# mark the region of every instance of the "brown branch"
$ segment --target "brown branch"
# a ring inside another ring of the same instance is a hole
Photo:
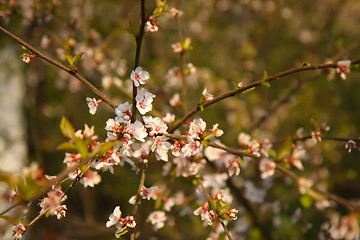
[[[267,77],[264,81],[269,82],[280,79],[280,78],[300,72],[314,70],[332,68],[336,68],[338,67],[336,63],[328,63],[330,64],[309,65],[297,67],[278,73]],[[238,88],[223,94],[213,99],[208,101],[203,104],[203,109],[211,105],[238,94],[262,85],[261,80],[254,82]],[[201,110],[200,103],[194,109],[187,114],[170,129],[169,134],[173,132],[178,128],[188,119]],[[351,63],[352,65],[360,63],[360,60],[352,60]]]
[[[199,178],[199,184],[207,199],[207,200],[209,203],[211,207],[217,214],[218,216],[219,214],[212,200],[212,198],[209,193],[205,188],[201,180]],[[232,240],[232,238],[226,226],[222,220],[223,219],[219,218],[218,219],[220,222],[229,240]]]
[[[141,21],[138,35],[136,37],[136,51],[134,69],[136,69],[139,65],[140,67],[140,58],[142,42],[144,35],[144,30],[146,21],[145,8],[145,0],[141,0]],[[133,97],[132,113],[131,122],[135,122],[136,118],[136,102],[137,88],[133,82],[133,92],[132,99]]]
[[[0,27],[0,31],[1,31],[9,37],[11,38],[33,52],[36,56],[43,59],[53,65],[65,71],[76,78],[77,79],[85,85],[93,92],[98,96],[106,103],[115,110],[116,106],[105,94],[104,94],[97,88],[87,80],[80,74],[76,72],[72,69],[51,58],[47,56],[39,50],[32,46],[28,43],[23,40],[10,32],[1,26]]]
[[[338,203],[352,210],[360,211],[360,204],[355,203],[351,201],[345,199],[332,193],[325,192],[313,187],[312,189],[326,198]],[[245,152],[214,143],[210,142],[208,142],[208,146],[224,150],[225,151],[234,154],[234,155],[243,156],[249,157],[258,161],[265,157],[261,156],[261,157],[256,156],[256,155]],[[296,174],[282,166],[280,163],[276,162],[276,169],[281,172],[288,176],[292,179],[297,182],[299,178]],[[165,133],[163,135],[168,137],[171,138],[179,140],[185,140],[186,142],[186,137],[173,134],[169,134]],[[200,139],[196,139],[196,141],[201,141]]]

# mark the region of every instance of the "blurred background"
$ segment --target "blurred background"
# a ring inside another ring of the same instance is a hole
[[[359,59],[360,6],[357,0],[301,0],[194,0],[181,2],[183,37],[190,37],[194,49],[185,54],[188,68],[186,105],[191,110],[201,101],[201,93],[205,87],[215,96],[234,89],[234,84],[256,81],[262,78],[265,70],[270,75],[307,63],[312,65],[348,59]],[[62,116],[66,116],[76,129],[84,129],[84,124],[93,125],[100,140],[106,139],[105,122],[116,115],[110,107],[101,102],[96,115],[90,115],[85,98],[96,96],[73,77],[40,59],[35,58],[30,64],[24,64],[18,56],[24,53],[19,44],[1,33],[0,40],[0,162],[2,171],[18,172],[35,161],[47,175],[55,175],[64,169],[64,152],[55,149],[66,140],[58,129]],[[139,28],[140,1],[50,0],[0,0],[1,25],[53,58],[67,65],[65,53],[85,52],[78,67],[80,73],[118,104],[131,101],[132,82],[129,77],[134,65],[136,47],[134,37],[126,31],[131,27]],[[225,100],[196,115],[206,121],[209,128],[216,122],[225,133],[220,140],[229,147],[238,148],[237,135],[243,131],[256,139],[268,138],[273,144],[273,149],[279,149],[284,140],[303,128],[303,136],[309,136],[315,123],[329,125],[331,130],[323,136],[333,137],[358,138],[359,133],[360,74],[353,69],[345,81],[332,72],[316,71],[298,73],[272,82],[270,88],[259,87],[248,93]],[[44,218],[28,232],[28,239],[114,239],[114,229],[106,229],[105,224],[116,205],[120,205],[123,212],[130,214],[132,207],[127,200],[138,191],[139,177],[128,166],[116,167],[114,176],[107,172],[100,173],[103,181],[93,189],[85,188],[79,184],[68,194],[66,219],[58,220],[54,217]],[[333,210],[345,214],[347,209],[337,206],[325,211],[316,210],[315,204],[306,207],[301,203],[296,185],[279,173],[272,181],[263,203],[250,203],[263,225],[267,227],[273,239],[318,239],[322,224]],[[159,18],[159,32],[146,34],[143,43],[140,65],[152,75],[145,88],[157,96],[153,104],[156,114],[175,113],[178,120],[185,114],[181,108],[172,108],[169,103],[174,94],[181,93],[181,81],[178,75],[180,61],[170,45],[178,41],[175,18],[170,13]],[[294,170],[297,174],[314,179],[320,187],[348,199],[359,199],[359,151],[347,152],[344,142],[324,140],[315,145],[303,142],[308,154],[304,163],[305,172]],[[175,209],[168,226],[155,232],[145,218],[153,210],[154,201],[143,201],[138,215],[140,239],[206,239],[213,230],[203,226],[199,216],[183,214],[194,210],[200,205],[195,200],[186,207]],[[179,191],[190,197],[196,187],[187,179],[176,179],[168,186],[169,179],[161,175],[163,163],[151,158],[145,186],[157,185],[174,195]],[[264,239],[245,211],[241,214],[236,239]],[[246,167],[234,181],[241,190],[245,181],[252,181],[258,188],[265,188],[266,183],[260,179],[256,163]],[[279,211],[262,211],[265,203],[281,205]],[[157,1],[146,1],[148,13],[155,9]],[[30,211],[29,218],[36,216],[40,208],[35,205]],[[169,7],[175,7],[175,1],[168,0]],[[293,220],[299,210],[301,218]]]

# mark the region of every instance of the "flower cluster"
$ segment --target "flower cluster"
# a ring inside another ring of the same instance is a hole
[[[117,206],[109,217],[109,221],[106,222],[106,227],[108,228],[114,225],[117,229],[115,233],[116,238],[118,238],[122,235],[126,233],[128,227],[129,228],[135,228],[136,224],[135,218],[132,216],[127,216],[124,218],[122,217],[122,213],[120,209],[120,206]]]

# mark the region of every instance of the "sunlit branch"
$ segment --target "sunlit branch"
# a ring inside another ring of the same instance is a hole
[[[76,78],[77,79],[85,85],[93,92],[98,96],[106,103],[115,110],[116,106],[108,97],[92,84],[87,80],[83,76],[72,69],[49,57],[31,45],[15,35],[8,31],[0,25],[0,31],[1,31],[5,34],[25,47],[30,50],[38,57],[43,59],[53,65],[65,71]]]
[[[269,82],[280,79],[280,78],[300,72],[306,71],[323,69],[332,68],[336,68],[338,67],[336,63],[327,63],[329,64],[309,65],[305,65],[287,70],[270,76],[264,79],[265,82]],[[213,99],[208,101],[203,104],[203,109],[211,105],[236,95],[240,93],[243,93],[248,90],[258,87],[262,85],[262,81],[257,81],[238,88],[223,94]],[[188,119],[201,110],[200,103],[194,109],[187,114],[172,127],[168,132],[171,133],[181,126]],[[352,65],[360,63],[360,60],[352,60],[351,63]]]
[[[214,204],[210,195],[204,186],[201,180],[199,178],[199,184],[207,199],[207,200],[209,203],[212,209],[219,215],[219,214],[215,206],[214,205]],[[218,219],[220,222],[229,240],[232,240],[232,238],[226,226],[222,220],[223,219],[219,218]]]
[[[326,198],[338,203],[352,210],[360,211],[360,204],[354,203],[332,193],[324,192],[314,187],[310,189],[312,189]],[[263,156],[259,157],[253,154],[231,148],[211,142],[206,143],[212,147],[224,150],[224,151],[240,156],[245,156],[256,160],[259,161],[263,158],[265,158]],[[297,182],[299,178],[296,174],[282,166],[280,163],[276,162],[276,169],[288,176],[292,179]],[[163,135],[173,139],[182,140],[186,141],[186,137],[173,134],[163,134]],[[197,141],[201,141],[200,139],[196,139]]]

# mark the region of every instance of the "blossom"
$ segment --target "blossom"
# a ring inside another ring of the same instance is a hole
[[[154,211],[148,216],[148,220],[150,220],[151,224],[155,225],[154,226],[154,229],[157,230],[165,226],[165,222],[167,219],[167,217],[164,211]]]
[[[337,64],[336,72],[340,74],[340,77],[344,80],[346,80],[346,74],[350,72],[350,68],[351,62],[350,60],[341,60],[343,61],[338,61]]]
[[[209,210],[208,212],[209,207],[208,202],[205,202],[205,204],[199,207],[193,212],[196,216],[200,215],[201,216],[201,220],[205,222],[204,223],[208,225],[212,225],[212,221],[210,217]]]
[[[178,42],[171,45],[171,46],[173,49],[174,53],[183,53],[184,51],[183,47],[180,42]]]
[[[213,95],[207,91],[206,87],[205,87],[202,93],[203,97],[204,95],[205,101],[208,101],[214,99]]]
[[[27,226],[25,224],[21,223],[17,224],[16,226],[12,227],[12,232],[13,230],[14,234],[15,239],[21,239],[26,230]]]
[[[305,150],[299,147],[297,147],[293,146],[293,150],[291,156],[289,157],[284,159],[284,162],[288,163],[293,166],[294,166],[300,170],[303,170],[304,168],[302,164],[301,160],[305,155],[306,154]]]
[[[83,177],[80,181],[84,186],[85,188],[89,186],[89,187],[93,187],[101,182],[101,176],[95,171],[93,171],[89,169],[90,170],[87,170]]]
[[[63,197],[63,192],[59,189],[54,189],[47,193],[48,196],[43,199],[40,203],[41,210],[40,213],[47,212],[49,212],[50,215],[57,215],[59,211],[59,207],[61,212],[61,210],[66,210],[66,205],[64,208],[64,205],[61,205],[61,202],[65,200],[66,198],[65,194]]]
[[[179,106],[181,106],[180,97],[180,96],[177,92],[170,100],[170,105],[174,107]]]
[[[22,61],[28,64],[30,63],[32,59],[36,57],[36,55],[34,54],[26,54],[22,57]]]
[[[123,103],[125,104],[120,104],[119,106],[115,108],[115,113],[117,116],[116,118],[115,116],[115,121],[119,122],[120,123],[127,123],[130,119],[131,121],[131,111],[132,105],[127,102]]]
[[[225,213],[230,219],[234,221],[235,220],[237,219],[238,214],[238,210],[234,208],[232,209],[231,209],[227,212]]]
[[[201,119],[202,118],[196,118],[198,119],[194,119],[190,124],[189,129],[187,135],[191,137],[192,138],[197,138],[202,139],[204,134],[204,132],[206,128],[206,122]]]
[[[147,71],[143,71],[141,67],[137,67],[134,72],[134,69],[129,77],[133,80],[135,86],[137,87],[141,84],[145,84],[146,80],[148,80],[150,76],[150,75]]]
[[[150,132],[149,131],[149,136],[153,136],[159,133],[166,133],[168,127],[161,118],[157,117],[153,118],[152,116],[143,116],[143,120],[145,124],[145,126]]]
[[[274,161],[264,158],[260,161],[259,165],[259,169],[261,173],[261,178],[265,179],[273,175],[275,171],[276,165],[276,163]]]
[[[312,187],[313,183],[314,182],[310,179],[302,177],[299,177],[297,181],[298,185],[299,191],[301,194],[305,194],[308,190],[309,189]]]
[[[170,148],[171,148],[171,144],[165,140],[168,140],[168,138],[164,136],[157,136],[154,140],[154,142],[152,146],[151,145],[151,149],[156,155],[156,159],[159,160],[168,161],[168,155],[167,153]]]
[[[131,124],[131,132],[134,138],[142,142],[145,142],[144,138],[148,136],[148,134],[144,126],[140,121],[136,120],[135,122]]]
[[[228,173],[230,177],[234,175],[237,176],[240,174],[240,164],[239,157],[231,154],[225,154],[223,158],[224,158],[224,162],[227,169],[228,169]]]
[[[153,191],[154,187],[147,188],[144,186],[142,186],[140,192],[140,196],[144,199],[150,200],[152,189]]]
[[[163,121],[169,124],[173,123],[175,120],[175,114],[166,113],[165,117],[162,118]]]
[[[86,100],[89,108],[89,112],[92,116],[93,115],[96,113],[98,105],[104,100],[101,99],[97,100],[94,98],[87,97]]]
[[[358,240],[360,236],[360,229],[359,224],[357,220],[358,216],[358,214],[354,212],[351,213],[342,217],[337,213],[332,214],[330,221],[330,223],[326,222],[328,223],[323,224],[322,228],[323,228],[330,233],[331,238],[334,239],[354,240]]]
[[[357,146],[355,141],[351,140],[349,140],[345,146],[346,149],[348,149],[348,152],[351,152],[351,150],[356,148]]]
[[[140,113],[143,115],[148,112],[152,110],[152,105],[153,99],[155,96],[155,95],[149,92],[148,92],[143,88],[141,88],[138,92],[136,98],[136,106]]]
[[[247,134],[242,132],[238,135],[238,144],[241,146],[245,146],[249,145],[251,137]]]
[[[157,32],[159,29],[157,25],[158,24],[157,20],[155,16],[150,16],[148,20],[145,24],[144,33],[151,32]]]
[[[202,145],[200,141],[195,140],[192,138],[191,137],[187,137],[187,145],[186,143],[182,149],[181,149],[184,154],[184,156],[189,157],[196,155],[196,154],[202,150]]]

